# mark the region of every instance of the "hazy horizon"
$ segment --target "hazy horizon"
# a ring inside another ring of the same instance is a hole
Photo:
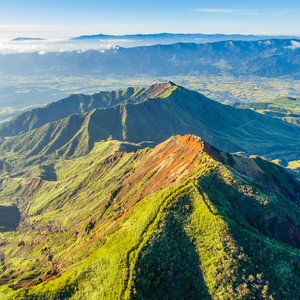
[[[157,0],[147,3],[141,3],[137,0],[125,1],[117,0],[112,3],[92,0],[80,1],[62,0],[64,1],[39,2],[35,0],[30,0],[23,2],[13,0],[0,3],[0,39],[10,39],[20,36],[35,36],[53,39],[58,39],[81,35],[102,33],[109,34],[152,33],[165,32],[178,33],[202,33],[276,35],[299,36],[300,20],[300,3],[294,0],[280,1],[263,1],[256,0],[245,3],[231,2],[218,0],[211,3],[204,1],[189,0],[182,3],[169,0],[162,2]]]
[[[142,46],[150,46],[158,44],[173,44],[181,42],[182,43],[198,43],[196,44],[217,42],[230,40],[235,41],[256,41],[262,39],[284,38],[291,39],[298,39],[297,36],[254,35],[232,34],[225,34],[181,33],[169,33],[157,33],[151,34],[143,33],[143,37],[137,36],[140,34],[121,35],[119,36],[115,35],[104,37],[95,38],[73,39],[71,37],[59,39],[40,39],[40,36],[20,36],[7,40],[0,40],[0,54],[23,53],[30,53],[37,52],[42,55],[48,52],[84,51],[91,50],[96,50],[103,51],[113,49],[120,47],[128,48]],[[162,34],[172,34],[166,36]],[[98,36],[96,34],[90,36]]]

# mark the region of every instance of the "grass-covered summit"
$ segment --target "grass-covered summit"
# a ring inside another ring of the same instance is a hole
[[[145,88],[141,87],[129,87],[123,90],[109,91],[104,91],[91,95],[75,94],[56,102],[54,102],[44,107],[33,109],[23,113],[13,120],[8,122],[0,127],[0,137],[11,136],[18,135],[33,129],[38,128],[48,123],[57,121],[75,114],[80,114],[94,110],[94,109],[111,107],[122,103],[131,104],[140,103],[150,98],[167,97],[170,93],[178,87],[175,84],[171,82],[160,84],[155,84]]]
[[[249,155],[253,154],[262,155],[272,159],[280,159],[284,163],[299,160],[300,137],[300,127],[258,113],[253,111],[234,108],[209,99],[197,92],[186,89],[171,82],[156,84],[146,88],[128,88],[121,91],[101,92],[92,96],[75,95],[41,108],[32,110],[5,124],[0,129],[1,138],[0,143],[0,158],[4,167],[10,168],[25,161],[29,164],[50,158],[54,159],[62,157],[77,157],[89,153],[97,142],[111,140],[117,140],[136,143],[147,142],[155,145],[175,134],[196,134],[214,146],[224,151],[234,152],[241,151]]]
[[[84,157],[58,160],[51,165],[43,166],[40,173],[33,168],[18,177],[6,177],[1,181],[0,207],[17,207],[21,217],[17,228],[8,230],[0,226],[1,253],[0,299],[7,299],[298,299],[300,280],[300,183],[282,168],[261,158],[227,154],[216,149],[196,136],[189,135],[181,136],[176,135],[152,149],[133,150],[139,146],[125,142],[111,141],[96,143],[91,152]]]

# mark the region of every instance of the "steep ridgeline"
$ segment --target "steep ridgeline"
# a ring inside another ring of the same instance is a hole
[[[204,44],[188,43],[179,43],[168,45],[143,46],[130,48],[114,47],[110,49],[100,50],[62,52],[36,53],[23,53],[0,55],[0,75],[43,75],[76,76],[85,74],[89,75],[93,74],[99,76],[137,76],[141,75],[160,76],[165,76],[195,74],[208,74],[237,76],[250,75],[271,77],[286,76],[300,78],[300,41],[295,39],[270,39],[257,41],[224,41]]]
[[[300,183],[282,168],[259,157],[250,158],[243,156],[223,153],[195,136],[173,136],[154,148],[131,152],[127,150],[137,145],[112,141],[98,143],[90,153],[84,157],[68,160],[61,160],[44,167],[44,172],[52,173],[50,180],[35,176],[34,167],[22,177],[3,179],[1,183],[0,200],[0,215],[6,206],[19,210],[18,226],[7,228],[0,222],[0,296],[1,300],[20,299],[81,299],[247,299],[300,299]],[[14,218],[15,213],[6,216],[6,225],[16,222],[7,218]]]
[[[215,102],[198,93],[168,82],[168,83],[154,85],[146,89],[128,89],[117,94],[129,94],[129,98],[113,96],[123,103],[111,107],[89,110],[87,103],[91,103],[94,96],[86,97],[87,102],[79,102],[77,96],[73,106],[72,98],[54,103],[46,107],[23,114],[14,121],[8,123],[2,127],[2,136],[6,131],[11,133],[25,131],[33,127],[37,128],[13,137],[5,137],[0,145],[0,159],[2,159],[2,165],[8,169],[17,164],[28,164],[61,157],[74,157],[88,154],[97,142],[111,139],[136,143],[149,142],[155,145],[175,134],[194,134],[200,136],[215,147],[227,152],[234,152],[241,151],[250,154],[262,155],[272,159],[281,159],[283,163],[300,160],[300,127],[257,113],[251,110],[238,109]],[[104,103],[108,107],[112,102],[107,101],[107,95],[115,95],[115,93],[99,93],[98,103]],[[62,119],[48,123],[47,118],[58,119],[62,113],[71,115]],[[84,108],[85,113],[77,114],[71,114],[75,111],[79,111],[80,107]],[[53,112],[49,114],[49,106]],[[48,115],[44,121],[43,115]],[[99,95],[104,95],[102,99]],[[78,98],[83,99],[83,95]],[[65,109],[60,108],[65,105]],[[67,107],[76,107],[73,109]]]
[[[137,87],[131,87],[123,90],[111,91],[108,92],[104,91],[91,95],[75,94],[56,102],[54,102],[44,107],[33,109],[27,112],[23,113],[15,119],[0,126],[0,137],[17,135],[33,129],[38,128],[48,123],[62,119],[74,114],[77,114],[91,111],[98,108],[107,108],[122,103],[133,104],[142,102],[150,98],[162,97],[172,91],[172,87],[161,84],[155,84],[147,88]]]

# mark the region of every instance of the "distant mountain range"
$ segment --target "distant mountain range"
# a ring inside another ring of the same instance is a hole
[[[226,41],[202,44],[188,43],[180,43],[168,45],[160,45],[128,48],[114,47],[108,49],[85,51],[38,53],[25,53],[0,55],[0,74],[29,75],[54,75],[71,76],[89,74],[101,76],[130,76],[145,75],[158,76],[210,74],[218,75],[222,74],[234,76],[251,75],[272,77],[283,76],[289,76],[293,78],[300,78],[300,40],[278,40],[242,41]]]
[[[159,41],[166,42],[176,41],[177,42],[204,42],[202,43],[211,42],[224,41],[228,40],[241,41],[252,41],[268,39],[294,39],[298,37],[292,36],[279,36],[257,35],[229,34],[195,34],[173,33],[157,33],[155,34],[138,34],[116,35],[99,34],[91,35],[84,35],[76,37],[71,38],[71,40],[113,40],[117,39],[120,40],[124,39],[129,40],[135,39],[140,40]]]
[[[45,38],[31,37],[18,37],[11,40],[12,41],[42,41],[46,40]]]

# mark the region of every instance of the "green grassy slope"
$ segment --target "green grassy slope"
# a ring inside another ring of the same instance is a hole
[[[44,107],[33,109],[27,112],[25,112],[13,120],[6,123],[0,126],[0,137],[11,136],[17,135],[42,126],[48,123],[60,120],[74,114],[77,114],[91,111],[97,108],[105,108],[114,106],[121,103],[139,103],[149,98],[163,97],[171,92],[176,87],[171,81],[166,84],[155,84],[146,88],[138,87],[130,87],[126,89],[108,92],[103,91],[89,96],[90,95],[75,94],[56,102],[54,102]]]
[[[250,158],[222,153],[194,136],[175,136],[152,149],[148,148],[132,152],[127,151],[139,146],[116,141],[98,142],[91,152],[84,157],[69,159],[62,159],[42,170],[33,169],[27,170],[19,177],[5,177],[1,184],[0,205],[16,204],[21,213],[21,220],[17,231],[0,233],[1,246],[0,265],[2,269],[0,280],[0,299],[237,299],[298,299],[300,280],[300,225],[299,221],[300,183],[282,168],[258,157]]]
[[[147,89],[147,96],[151,95],[155,98],[148,98],[136,104],[122,104],[103,109],[96,109],[86,113],[73,115],[55,122],[47,123],[46,125],[17,136],[4,138],[0,146],[0,155],[6,157],[6,165],[15,165],[25,161],[29,164],[50,158],[64,157],[74,157],[87,154],[93,147],[96,142],[112,139],[137,143],[148,141],[157,144],[175,134],[195,134],[202,137],[211,144],[227,152],[243,151],[249,154],[256,154],[266,156],[272,159],[281,159],[284,165],[290,161],[299,160],[300,136],[300,128],[270,117],[248,110],[236,109],[230,106],[223,105],[207,98],[202,95],[177,86],[171,83],[152,86]]]
[[[246,109],[252,109],[257,112],[276,118],[277,118],[295,125],[300,125],[300,99],[288,97],[285,97],[276,99],[272,102],[266,102],[260,101],[262,102],[248,103],[235,103],[234,106],[235,107]]]

